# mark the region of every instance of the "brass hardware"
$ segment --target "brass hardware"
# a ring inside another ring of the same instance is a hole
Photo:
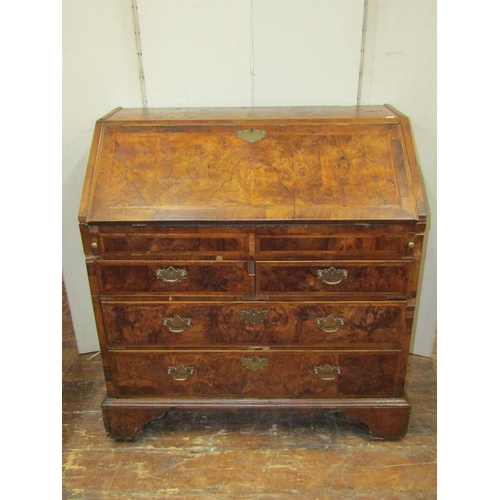
[[[174,284],[179,282],[187,278],[187,273],[186,269],[177,269],[171,266],[166,269],[156,269],[156,277],[162,281],[170,284]]]
[[[338,331],[344,324],[344,318],[339,317],[337,318],[330,315],[329,316],[320,318],[316,318],[316,326],[326,333],[334,333]]]
[[[240,312],[240,319],[249,324],[253,327],[263,322],[268,316],[268,311],[264,310],[258,310],[255,308],[251,308],[251,309]]]
[[[250,143],[253,143],[258,141],[264,138],[267,134],[268,133],[264,130],[249,128],[251,129],[241,130],[237,132],[237,136],[241,139],[242,139]]]
[[[252,357],[245,358],[241,358],[241,362],[244,367],[250,370],[255,371],[260,370],[266,367],[267,367],[269,361],[268,358],[261,358],[257,356],[250,356]]]
[[[177,315],[173,317],[164,318],[164,324],[171,332],[176,333],[181,333],[191,326],[191,318],[182,318]]]
[[[415,243],[413,242],[409,242],[407,246],[408,246],[409,249],[413,249],[415,245]]]
[[[168,368],[168,374],[172,376],[175,380],[180,381],[184,381],[188,379],[194,372],[194,368],[192,367],[187,367],[183,365],[179,365],[177,366],[173,366]]]
[[[333,266],[328,269],[317,270],[317,275],[320,279],[323,282],[330,285],[339,284],[343,279],[347,277],[348,271],[344,269],[337,269]]]
[[[336,366],[332,366],[328,364],[321,366],[322,365],[317,365],[313,367],[313,373],[323,380],[332,380],[336,378],[340,373],[340,367]]]
[[[96,242],[92,242],[91,244],[91,248],[95,250],[96,249],[98,249],[98,243]]]

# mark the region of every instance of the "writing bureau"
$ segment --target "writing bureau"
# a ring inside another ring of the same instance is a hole
[[[107,390],[102,407],[106,431],[116,439],[135,439],[147,423],[171,410],[273,410],[339,411],[368,425],[373,439],[396,439],[405,436],[410,410],[404,388],[426,218],[424,196],[408,118],[389,105],[355,107],[148,109],[116,109],[96,123],[79,214],[79,219]]]

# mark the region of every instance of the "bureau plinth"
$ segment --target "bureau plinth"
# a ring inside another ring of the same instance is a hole
[[[107,390],[102,412],[108,434],[118,439],[134,439],[148,422],[174,408],[189,410],[269,410],[340,411],[369,425],[372,438],[398,439],[406,433],[410,407],[403,394],[425,227],[425,203],[408,119],[390,106],[357,107],[176,109],[118,109],[96,122],[79,217]]]

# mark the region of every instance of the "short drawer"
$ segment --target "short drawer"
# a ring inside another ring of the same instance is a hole
[[[110,347],[149,346],[161,347],[254,346],[268,346],[287,345],[351,347],[399,346],[404,326],[406,303],[401,301],[373,302],[307,302],[303,303],[255,302],[216,303],[210,302],[183,302],[167,303],[161,302],[103,301],[102,306],[107,342]]]
[[[408,235],[379,234],[344,234],[332,235],[318,234],[269,236],[265,235],[256,237],[256,245],[255,254],[257,260],[281,260],[285,259],[302,260],[323,260],[327,259],[338,260],[350,259],[357,260],[388,260],[401,259],[407,255],[409,239]]]
[[[102,293],[121,293],[148,292],[171,296],[200,294],[205,295],[248,295],[251,289],[247,262],[171,261],[98,261],[97,266],[98,277]]]
[[[127,259],[135,257],[157,259],[161,258],[176,259],[189,259],[204,260],[209,259],[242,260],[248,258],[248,236],[244,234],[200,234],[196,233],[190,234],[181,233],[175,234],[165,230],[165,233],[157,232],[136,234],[132,233],[112,233],[99,235],[99,246],[100,254],[106,258],[123,258]]]
[[[124,351],[110,351],[115,390],[119,397],[190,397],[277,398],[298,398],[373,397],[390,397],[394,395],[397,375],[399,351],[376,352],[294,351],[271,351],[255,353],[255,351],[210,351],[194,353],[190,351]]]
[[[346,297],[366,293],[377,296],[405,296],[407,288],[408,276],[408,264],[404,262],[375,262],[336,261],[332,262],[257,262],[257,280],[256,285],[258,294],[267,295],[310,294]]]

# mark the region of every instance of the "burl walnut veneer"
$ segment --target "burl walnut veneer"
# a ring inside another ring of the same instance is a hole
[[[408,119],[389,105],[358,107],[179,109],[118,109],[97,121],[82,198],[79,219],[107,387],[103,413],[106,430],[117,439],[134,439],[148,422],[173,409],[200,410],[275,409],[342,412],[369,425],[373,439],[398,439],[406,434],[410,408],[403,392],[426,221],[424,197]]]

